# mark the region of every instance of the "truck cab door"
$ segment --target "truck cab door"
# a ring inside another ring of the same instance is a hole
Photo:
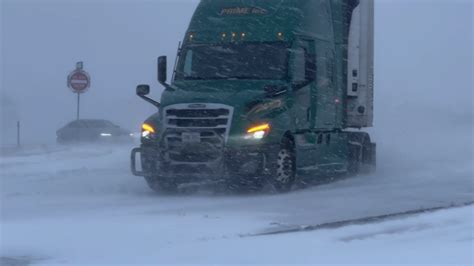
[[[297,131],[305,130],[311,128],[311,92],[314,85],[316,66],[315,64],[314,45],[313,41],[300,40],[295,42],[292,48],[292,80],[294,103],[293,114]]]

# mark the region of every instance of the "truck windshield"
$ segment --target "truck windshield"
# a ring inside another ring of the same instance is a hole
[[[185,48],[183,55],[180,60],[176,75],[176,80],[200,80],[223,79],[254,79],[281,80],[287,78],[288,58],[288,44],[280,42],[272,43],[246,43],[234,44],[212,45],[196,45]]]

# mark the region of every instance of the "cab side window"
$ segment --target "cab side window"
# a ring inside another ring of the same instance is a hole
[[[194,50],[189,50],[186,54],[184,68],[184,73],[185,77],[188,77],[192,75],[193,51]]]

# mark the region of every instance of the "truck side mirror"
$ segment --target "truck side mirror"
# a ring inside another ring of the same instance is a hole
[[[166,83],[167,77],[167,57],[165,56],[160,56],[158,59],[158,81],[162,84]]]
[[[150,93],[150,86],[146,84],[141,84],[143,85],[138,85],[136,89],[136,93],[139,97],[157,107],[158,108],[160,107],[160,103],[146,96],[147,95]]]
[[[143,85],[138,85],[136,89],[136,94],[139,96],[145,96],[149,94],[150,92],[150,86],[145,84],[141,84]]]

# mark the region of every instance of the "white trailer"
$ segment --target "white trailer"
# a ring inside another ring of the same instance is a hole
[[[354,128],[371,127],[373,123],[374,95],[374,0],[360,0],[359,4],[353,11],[350,24],[348,48],[347,92],[347,119],[346,126]]]

